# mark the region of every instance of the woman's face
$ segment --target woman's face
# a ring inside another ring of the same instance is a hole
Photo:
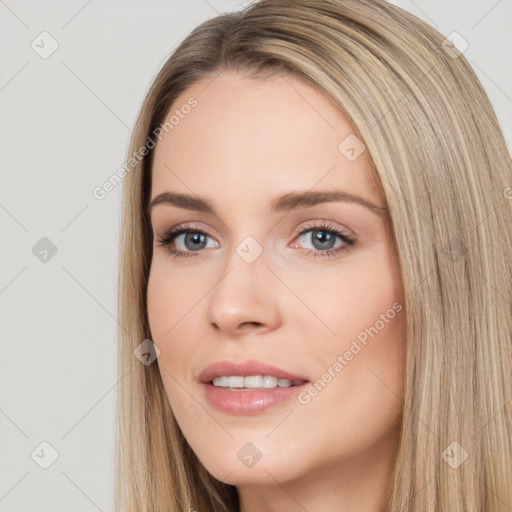
[[[218,479],[232,484],[275,484],[335,471],[336,477],[367,478],[379,467],[389,467],[402,409],[405,346],[403,298],[397,258],[386,219],[378,211],[354,201],[343,200],[342,194],[350,194],[381,208],[385,198],[374,182],[369,158],[346,118],[318,91],[295,77],[255,79],[227,71],[217,77],[191,86],[177,99],[166,119],[174,114],[173,126],[156,145],[153,164],[151,221],[155,239],[148,288],[148,311],[152,340],[160,351],[158,364],[167,397],[184,436],[205,467]],[[273,386],[279,370],[257,366],[237,369],[217,368],[207,375],[202,372],[215,362],[256,362],[268,364],[307,383],[290,388],[228,389],[201,382],[217,376],[255,376],[255,379],[221,379],[220,385]],[[188,229],[184,232],[161,242],[172,228]]]

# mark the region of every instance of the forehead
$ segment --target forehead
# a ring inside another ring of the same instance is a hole
[[[213,202],[231,196],[242,205],[266,201],[265,197],[295,190],[333,189],[356,193],[378,204],[382,204],[382,194],[376,182],[367,151],[363,151],[356,159],[347,158],[346,145],[358,144],[357,153],[363,144],[355,138],[355,129],[328,97],[298,78],[289,75],[255,79],[238,73],[225,71],[213,79],[204,80],[191,86],[178,97],[166,115],[166,121],[173,115],[172,128],[163,134],[155,149],[152,173],[152,197],[166,190],[195,194],[211,197]],[[193,108],[183,107],[195,103]]]

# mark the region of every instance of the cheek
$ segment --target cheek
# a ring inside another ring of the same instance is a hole
[[[156,260],[152,265],[148,279],[147,302],[148,318],[152,335],[156,340],[171,337],[170,328],[173,334],[176,330],[174,326],[187,315],[192,305],[196,303],[204,292],[204,287],[193,286],[194,276],[181,272],[171,272],[166,264]]]
[[[393,262],[386,259],[386,252],[381,250],[379,258],[374,254],[367,258],[363,258],[332,273],[327,279],[324,274],[320,278],[312,274],[294,280],[294,290],[307,306],[312,314],[308,314],[311,325],[328,345],[332,339],[333,346],[344,340],[348,341],[359,336],[364,339],[364,333],[377,323],[377,330],[383,330],[384,324],[380,320],[384,314],[386,328],[389,332],[391,325],[398,323],[390,321],[395,317],[398,310],[404,309],[399,276]]]
[[[182,269],[178,271],[169,267],[166,261],[154,260],[148,279],[147,300],[147,308],[149,325],[152,342],[160,349],[159,362],[163,382],[169,398],[181,396],[181,387],[178,383],[190,379],[190,362],[195,360],[202,347],[201,340],[205,339],[201,330],[205,327],[198,321],[198,316],[203,317],[206,291],[211,287],[205,275],[198,276],[197,271],[193,272]],[[184,399],[189,399],[185,394]]]
[[[168,286],[165,276],[152,266],[148,280],[147,301],[147,307],[149,324],[152,335],[157,338],[163,335],[172,325],[170,315],[174,309],[176,298]]]
[[[394,260],[387,257],[387,251],[374,251],[371,258],[358,260],[359,265],[347,266],[347,271],[337,273],[329,280],[322,279],[322,286],[313,287],[310,279],[304,281],[298,295],[306,298],[308,307],[314,312],[318,320],[310,315],[309,326],[302,319],[304,337],[315,341],[315,349],[303,354],[318,369],[315,377],[327,383],[328,391],[322,393],[326,400],[343,400],[354,411],[364,404],[363,409],[383,406],[384,401],[391,407],[397,400],[397,396],[401,396],[405,369],[405,314],[399,274]]]
[[[168,268],[158,262],[151,268],[148,280],[147,299],[147,306],[148,318],[152,341],[160,351],[158,362],[164,388],[174,413],[180,416],[180,412],[190,401],[188,395],[184,394],[180,384],[184,382],[184,372],[186,368],[186,362],[192,358],[196,349],[191,342],[194,335],[187,320],[191,305],[198,301],[192,298],[194,287],[183,285],[178,276],[171,275]]]

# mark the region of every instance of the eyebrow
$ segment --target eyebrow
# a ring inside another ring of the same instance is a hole
[[[388,209],[377,205],[359,196],[339,190],[338,191],[294,192],[286,193],[276,197],[271,203],[270,209],[272,213],[289,211],[295,208],[306,208],[314,206],[318,204],[329,202],[347,202],[362,205],[380,217],[386,217]],[[167,191],[159,194],[152,199],[147,208],[149,215],[155,206],[162,204],[169,205],[188,210],[198,211],[217,215],[212,205],[205,199],[195,196]]]

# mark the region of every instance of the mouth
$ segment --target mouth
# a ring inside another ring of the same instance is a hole
[[[206,367],[197,378],[202,386],[204,396],[211,406],[224,413],[247,416],[261,413],[270,408],[287,402],[297,397],[311,382],[305,377],[271,364],[256,360],[247,360],[242,362],[220,361]]]

